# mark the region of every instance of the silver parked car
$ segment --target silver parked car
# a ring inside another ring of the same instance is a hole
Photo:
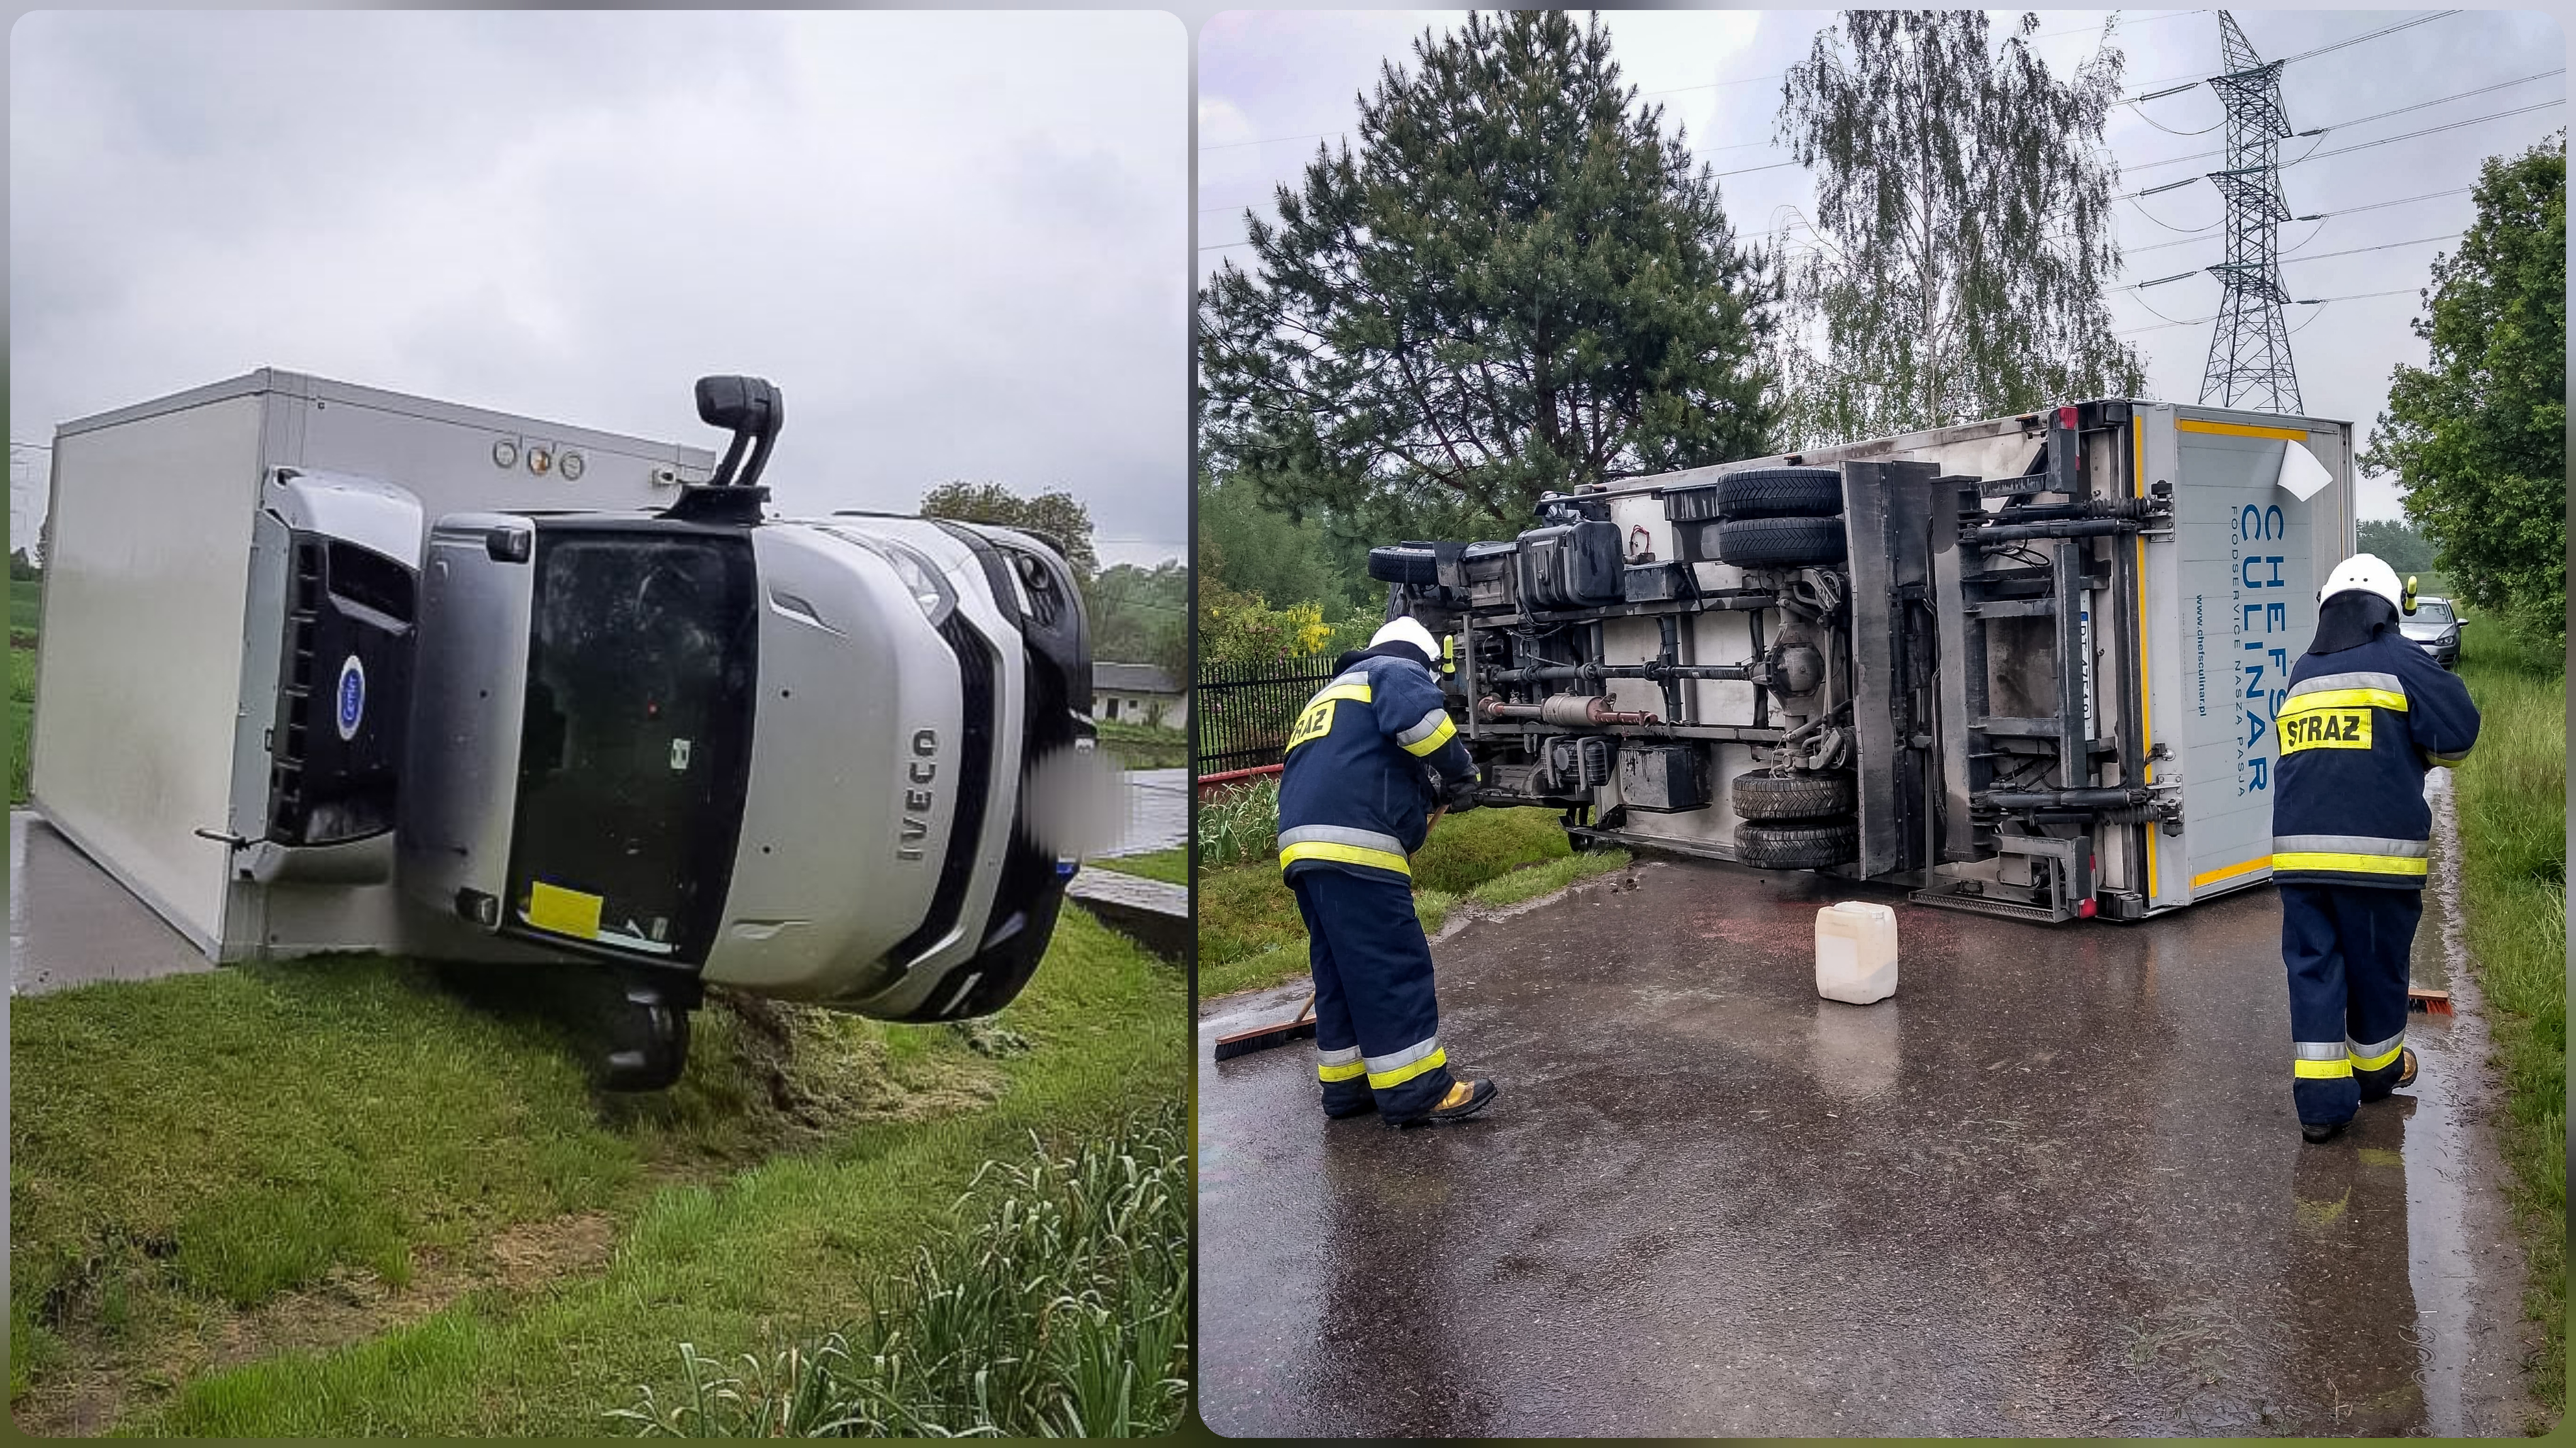
[[[2459,617],[2448,598],[2419,597],[2415,613],[2401,620],[2402,632],[2407,639],[2419,645],[2445,669],[2456,669],[2460,652],[2461,633],[2466,621]]]

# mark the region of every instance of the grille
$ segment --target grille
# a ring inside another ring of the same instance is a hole
[[[303,843],[306,811],[303,787],[308,745],[308,701],[314,692],[318,622],[324,588],[324,548],[320,542],[299,540],[294,545],[280,695],[273,739],[269,814],[270,838],[287,843]]]
[[[959,919],[982,836],[991,776],[995,724],[997,659],[992,647],[954,612],[937,630],[956,655],[960,674],[963,721],[956,778],[957,802],[938,882],[930,907],[920,926],[892,947],[891,959],[906,967],[951,932]]]

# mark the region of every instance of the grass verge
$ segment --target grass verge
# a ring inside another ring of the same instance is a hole
[[[1140,854],[1101,858],[1088,863],[1092,867],[1173,884],[1187,885],[1188,851],[1186,845]]]
[[[1152,1437],[1175,1429],[1188,1404],[1189,1208],[1184,1112],[1170,1103],[1130,1119],[1118,1133],[1059,1158],[1034,1141],[1015,1159],[990,1160],[980,1168],[947,1229],[921,1248],[852,1330],[760,1355],[742,1354],[739,1373],[683,1344],[681,1386],[665,1395],[645,1386],[637,1405],[612,1415],[647,1436],[750,1438],[782,1436]]]
[[[2464,919],[2469,954],[2488,1004],[2495,1057],[2508,1094],[2501,1135],[2530,1258],[2526,1311],[2545,1333],[2544,1349],[2534,1367],[2534,1392],[2554,1423],[2565,1407],[2566,1089],[2566,804],[2565,683],[2563,661],[2523,646],[2493,620],[2465,632],[2460,671],[2482,713],[2480,741],[2454,778],[2463,854]]]
[[[1560,889],[1574,881],[1624,866],[1630,858],[1623,850],[1574,855],[1554,811],[1530,808],[1478,810],[1442,819],[1413,858],[1416,909],[1426,931],[1436,933],[1461,902],[1498,909]],[[1199,943],[1198,988],[1201,999],[1291,980],[1306,970],[1307,937],[1294,897],[1280,881],[1275,863],[1258,861],[1201,870],[1196,903]]]
[[[1168,971],[1079,911],[1069,911],[1030,990],[984,1030],[893,1026],[754,1003],[704,1012],[688,1075],[667,1094],[603,1098],[586,1084],[559,1026],[461,1003],[416,966],[365,958],[255,967],[21,999],[12,1008],[12,1410],[21,1427],[237,1436],[598,1434],[686,1341],[728,1357],[775,1334],[818,1335],[857,1319],[888,1273],[938,1230],[985,1160],[1024,1153],[1029,1136],[1077,1146],[1177,1088],[1187,1046],[1179,986]]]

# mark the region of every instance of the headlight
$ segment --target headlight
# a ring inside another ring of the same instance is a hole
[[[880,557],[892,568],[925,617],[934,626],[943,623],[956,604],[955,596],[935,561],[911,546],[890,538],[863,534],[850,529],[834,528],[829,530],[844,540],[857,545]]]
[[[892,566],[927,619],[934,624],[942,621],[955,602],[953,593],[936,567],[928,558],[905,545],[887,540],[882,543],[881,553]]]

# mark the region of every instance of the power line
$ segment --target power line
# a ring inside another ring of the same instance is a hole
[[[2390,290],[2325,298],[2296,300],[2287,304],[2302,306],[2323,306],[2327,303],[2398,295],[2412,295],[2420,292],[2421,288],[2400,288]],[[2204,325],[2219,319],[2214,316],[2176,321],[2171,320],[2143,327],[2119,329],[2111,335],[2129,335],[2172,327]]]
[[[2323,221],[2359,213],[2389,208],[2425,200],[2470,193],[2475,187],[2460,187],[2415,196],[2339,209],[2334,211],[2293,216],[2294,221]],[[2124,256],[2195,244],[2203,238],[2195,236],[2143,246],[2122,248]]]
[[[2464,13],[2455,9],[2435,12],[2285,58],[2279,63],[2285,65],[2301,61],[2392,34],[2426,23]]]
[[[2284,265],[2301,263],[2457,239],[2465,233],[2450,233],[2441,235],[2350,249],[2342,251],[2285,259]]]
[[[2508,111],[2446,124],[2381,139],[2338,148],[2332,151],[2314,152],[2299,159],[2321,159],[2422,136],[2565,104],[2565,98],[2558,98]]]
[[[2429,237],[2349,249],[2342,251],[2314,255],[2283,258],[2278,264],[2288,265],[2457,239],[2465,233],[2449,233]],[[2198,276],[2206,269],[2195,269],[2139,283],[2115,290],[2133,291]]]
[[[2271,63],[2280,66],[2307,59],[2463,12],[2457,9],[2432,13]],[[2123,97],[2122,102],[2131,104],[2178,94],[2211,82],[2224,76],[2195,78],[2154,91]],[[2163,84],[2159,81],[2146,84]]]
[[[2420,129],[2329,151],[2314,151],[2281,165],[2285,166],[2391,143],[2565,104],[2563,97],[2505,111]],[[2131,171],[2153,169],[2160,166],[2204,159],[2224,153],[2208,152],[2144,163],[2124,169]],[[2123,194],[2120,199],[2132,199],[2182,187],[2202,178],[2194,177],[2185,180]],[[2373,117],[2297,133],[2302,136],[2319,135],[2328,131],[2360,124]]]
[[[2561,67],[2512,80],[2500,82],[2449,96],[2429,100],[2320,128],[2323,132],[2349,127],[2465,98],[2565,74],[2566,68]]]

